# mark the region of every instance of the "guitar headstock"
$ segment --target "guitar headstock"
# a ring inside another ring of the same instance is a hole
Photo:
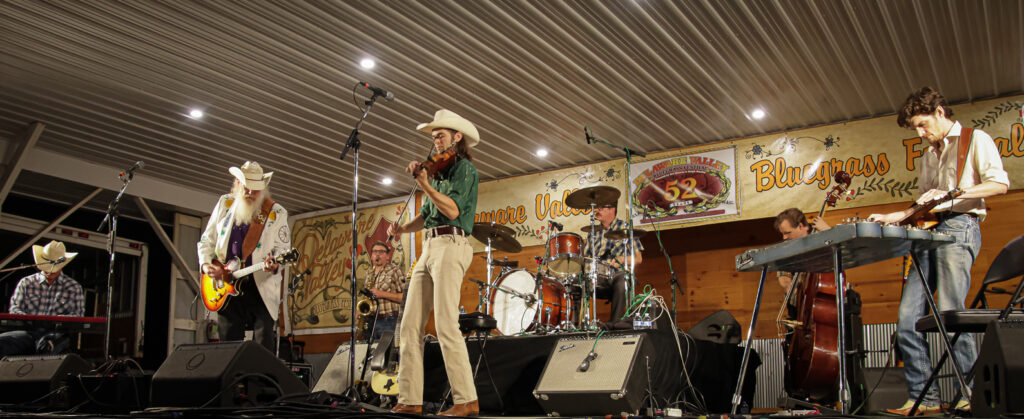
[[[280,264],[296,262],[299,257],[297,249],[293,248],[275,257],[275,261]]]

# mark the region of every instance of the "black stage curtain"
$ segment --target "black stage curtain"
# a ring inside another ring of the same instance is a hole
[[[497,415],[544,415],[545,413],[532,394],[552,350],[560,338],[584,334],[563,334],[542,336],[494,336],[484,339],[470,338],[467,344],[471,366],[476,370],[475,381],[482,413]],[[742,359],[743,347],[692,339],[679,332],[679,340],[694,389],[710,413],[729,413]],[[695,414],[695,398],[686,384],[676,342],[670,329],[645,330],[655,349],[655,365],[651,372],[653,393],[658,407],[674,406]],[[424,355],[425,390],[424,401],[427,406],[440,403],[448,393],[449,388],[439,345],[436,341],[426,344]],[[752,351],[742,396],[748,407],[752,405],[756,382],[755,370],[761,363],[757,353]],[[613,336],[620,333],[637,333],[633,331],[609,332],[603,336]],[[600,414],[617,412],[594,412]]]

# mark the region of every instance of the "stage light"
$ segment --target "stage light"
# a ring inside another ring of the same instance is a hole
[[[360,61],[360,63],[361,67],[368,70],[374,68],[375,66],[375,62],[373,59],[369,58],[365,58]]]
[[[751,118],[757,120],[763,119],[766,115],[766,113],[763,109],[759,108],[757,108],[752,111],[750,115]]]
[[[204,114],[203,110],[196,108],[189,110],[189,117],[193,119],[199,119],[203,118]]]
[[[541,157],[546,157],[548,154],[548,150],[545,149],[545,148],[541,148],[536,151],[536,156]]]
[[[389,185],[393,183],[393,179],[389,177],[386,177],[381,180],[381,183],[385,185]]]

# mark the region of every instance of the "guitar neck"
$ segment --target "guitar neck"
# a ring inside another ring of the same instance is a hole
[[[266,266],[266,262],[261,262],[250,266],[233,272],[231,274],[233,278],[238,279],[244,277],[253,273],[261,270]]]

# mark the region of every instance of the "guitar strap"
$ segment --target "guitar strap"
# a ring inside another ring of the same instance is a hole
[[[973,141],[973,128],[965,128],[961,127],[961,134],[958,140],[957,167],[956,174],[956,187],[960,186],[961,181],[966,161],[966,159]],[[967,141],[964,141],[965,137]]]
[[[251,223],[243,242],[241,260],[247,260],[256,248],[272,208],[275,203],[272,199],[266,198],[260,210],[260,215]]]

